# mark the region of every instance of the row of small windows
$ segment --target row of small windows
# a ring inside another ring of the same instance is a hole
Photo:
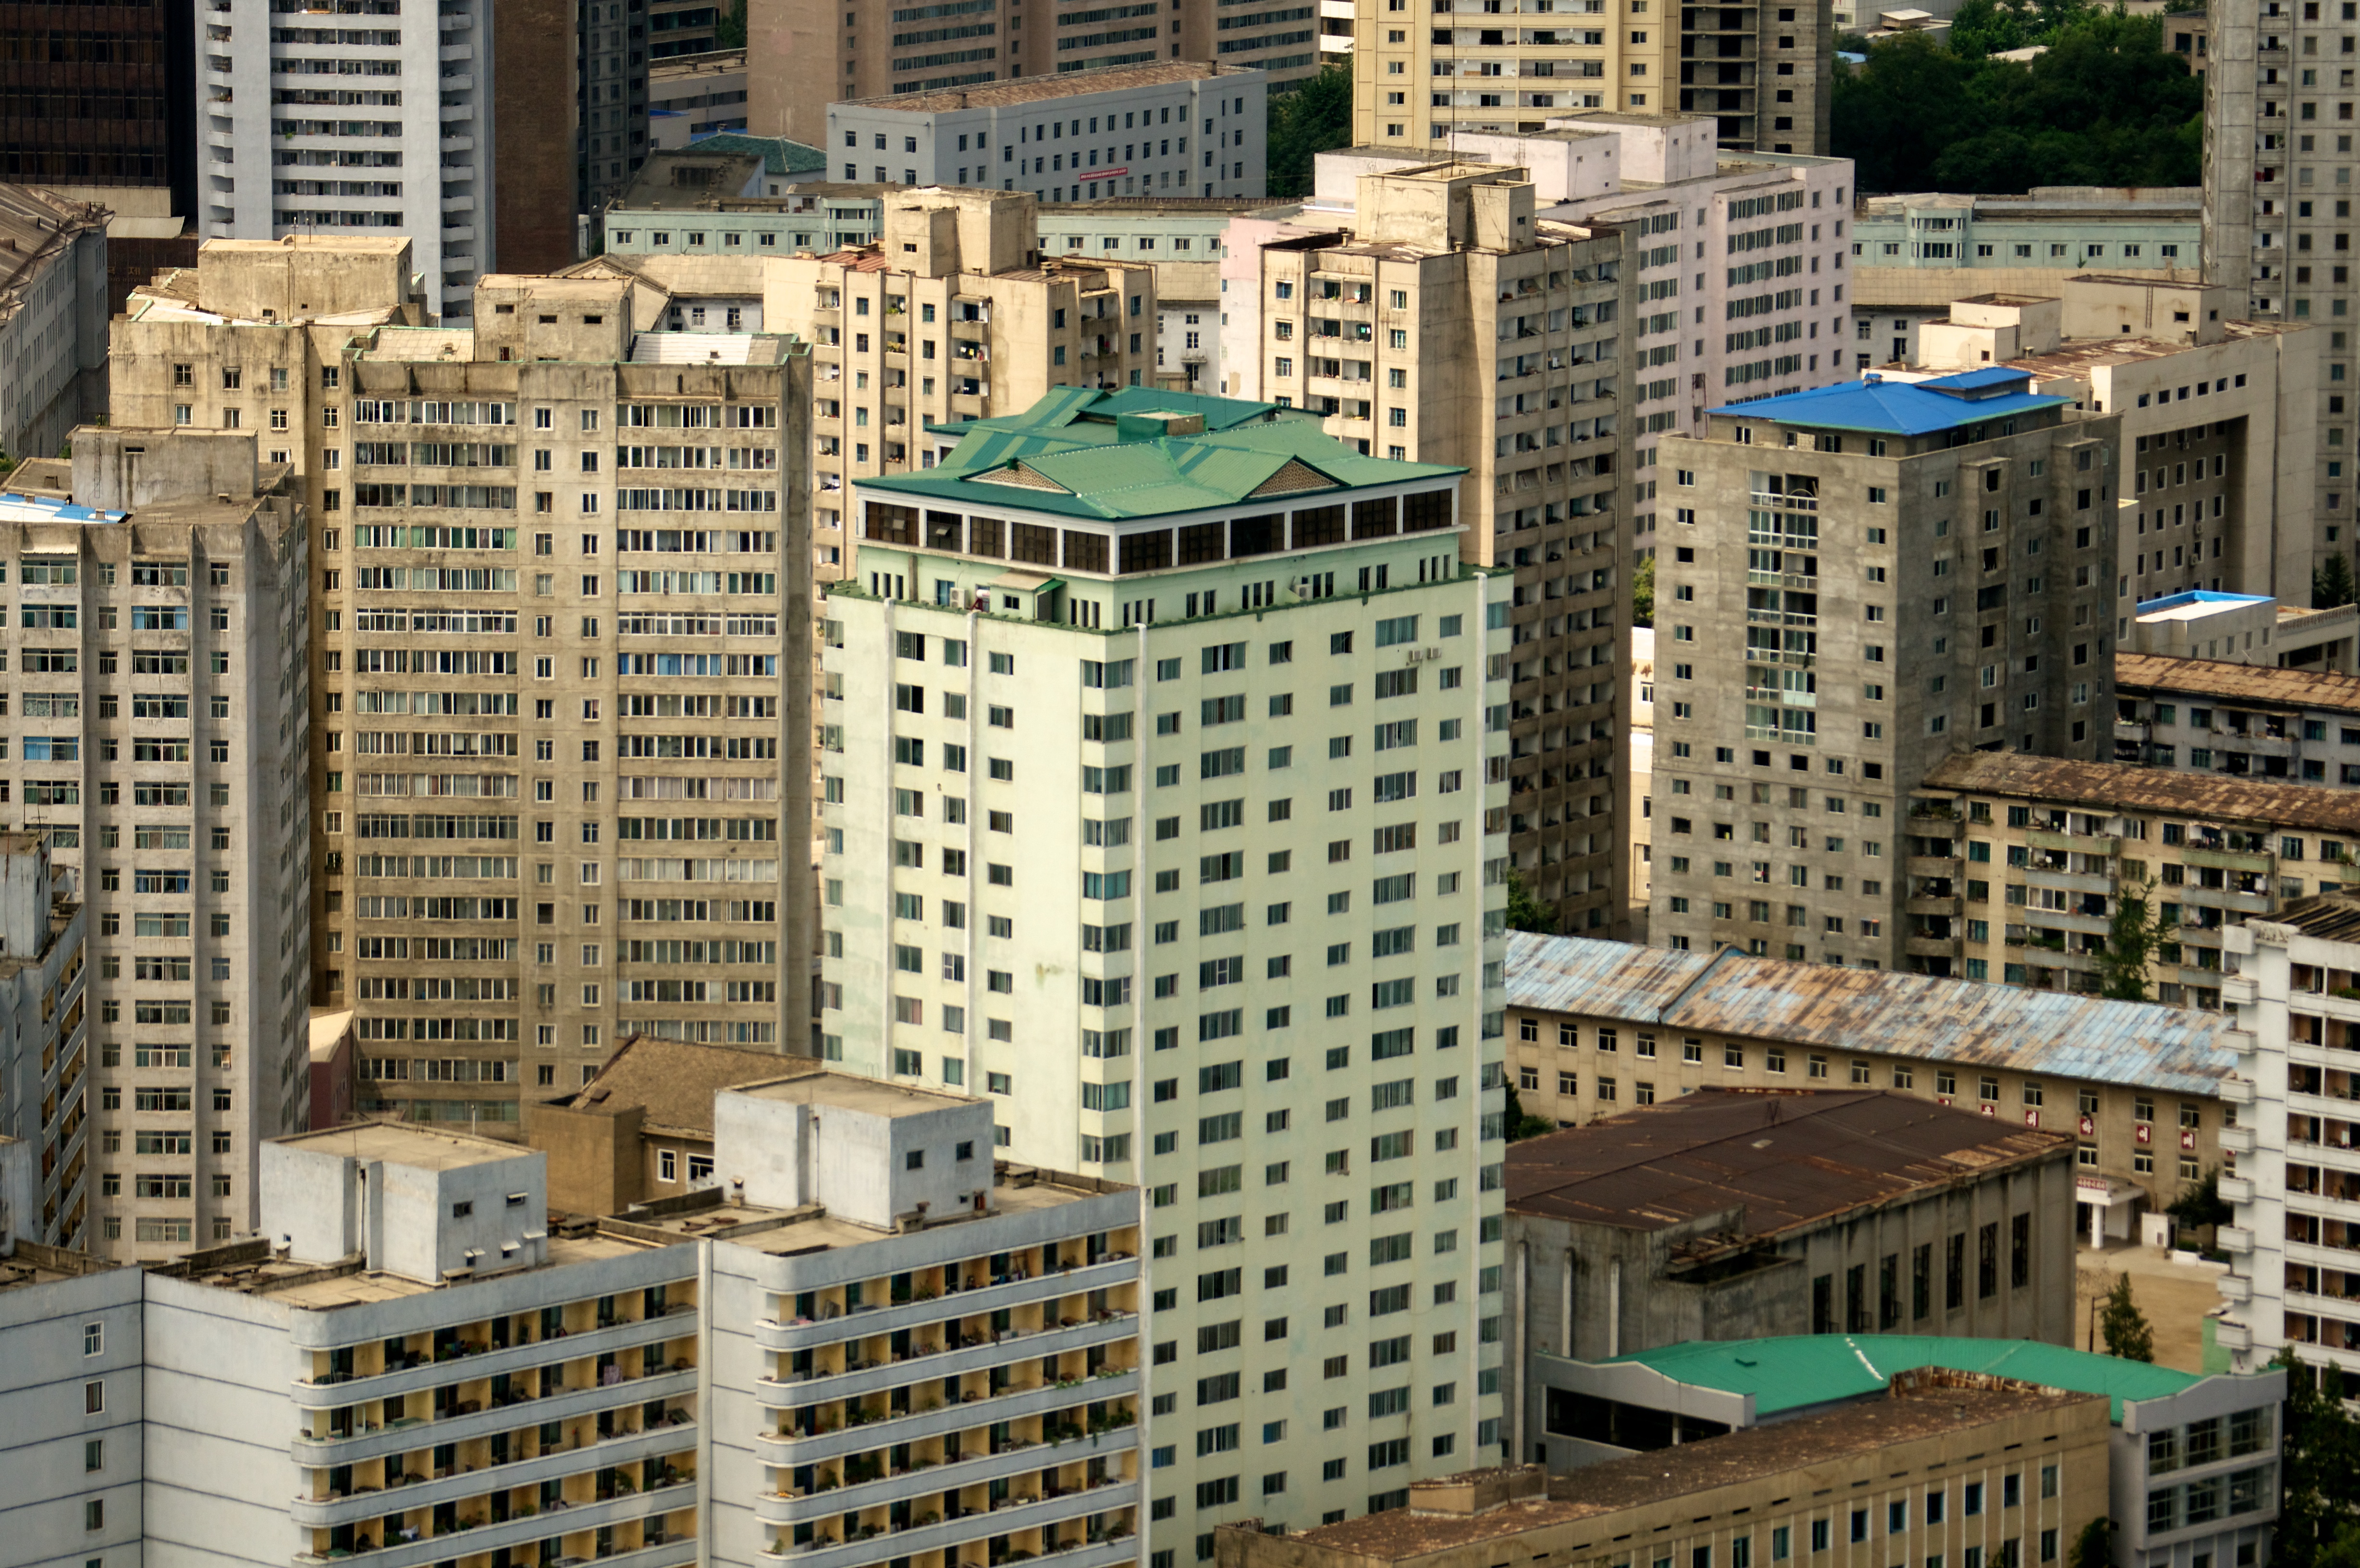
[[[1065,529],[928,509],[922,521],[917,507],[874,501],[867,502],[863,536],[880,544],[913,547],[1094,572],[1127,574],[1449,528],[1454,522],[1454,493],[1448,488],[1354,502],[1339,503],[1306,509],[1113,535],[1085,529]]]

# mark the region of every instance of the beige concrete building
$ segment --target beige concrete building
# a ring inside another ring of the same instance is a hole
[[[1025,409],[1054,387],[1118,387],[1153,383],[1157,315],[1153,265],[1043,257],[1035,200],[1028,193],[928,189],[885,195],[882,239],[875,245],[827,255],[652,255],[602,257],[570,270],[568,277],[643,279],[665,293],[664,326],[683,333],[750,332],[793,337],[810,344],[809,472],[814,574],[825,581],[848,574],[854,552],[845,528],[847,487],[869,478],[931,467],[936,446],[925,429]]]
[[[1614,930],[1622,913],[1628,859],[1629,620],[1622,477],[1631,472],[1627,336],[1632,299],[1620,230],[1539,223],[1523,169],[1437,163],[1361,176],[1353,227],[1230,249],[1224,262],[1225,372],[1232,395],[1317,411],[1328,431],[1371,455],[1466,467],[1461,559],[1514,571],[1516,585],[1507,637],[1510,853],[1531,891],[1556,906],[1562,929]]]
[[[1392,1509],[1298,1533],[1266,1534],[1248,1522],[1218,1532],[1215,1561],[1223,1568],[1486,1568],[1508,1559],[1544,1568],[1810,1562],[1860,1568],[1877,1563],[1934,1560],[2059,1563],[2085,1525],[2109,1512],[2108,1399],[1999,1377],[1926,1368],[1893,1377],[1887,1398],[1549,1475],[1539,1466],[1469,1472],[1405,1488]]]
[[[57,191],[0,184],[0,238],[7,258],[0,277],[0,456],[20,458],[53,454],[72,428],[104,412],[108,273],[107,211],[96,202],[71,200]]]
[[[831,103],[963,89],[981,100],[1019,82],[1174,62],[1203,62],[1262,71],[1273,87],[1301,81],[1319,71],[1317,0],[1244,10],[1197,0],[1174,0],[1170,6],[1035,12],[1029,28],[1019,0],[956,0],[967,9],[941,13],[863,0],[849,6],[813,0],[785,0],[748,15],[748,125],[753,133],[824,145]],[[1225,99],[1228,120],[1218,112],[1191,128],[1218,162],[1235,147],[1262,147],[1266,128],[1262,115]],[[1080,118],[1062,120],[1054,143],[1103,133],[1086,106]]]
[[[365,1106],[515,1134],[519,1091],[583,1083],[623,1036],[640,1032],[778,1050],[802,1046],[806,1027],[803,824],[808,822],[808,352],[748,324],[703,335],[672,329],[673,299],[639,277],[486,278],[475,331],[422,328],[404,320],[398,251],[258,245],[205,249],[195,284],[137,299],[120,332],[116,378],[133,407],[283,439],[315,499],[311,767],[314,808],[313,1000],[355,1008]]]
[[[2221,1159],[2224,1079],[2233,1067],[2232,1022],[2220,1013],[1753,957],[1729,947],[1710,955],[1516,933],[1508,939],[1509,1053],[1524,1111],[1571,1126],[1717,1086],[1770,1092],[1851,1087],[1903,1093],[1975,1110],[2005,1125],[2072,1133],[2078,1229],[2116,1239],[2136,1236],[2137,1214],[2159,1211]]]
[[[59,1246],[82,1247],[89,1238],[89,1195],[100,1183],[91,1152],[90,1015],[85,920],[72,875],[55,865],[39,833],[0,833],[0,1238],[13,1234]],[[109,1160],[105,1168],[120,1179],[121,1161]]]
[[[0,507],[0,556],[12,565],[19,610],[7,634],[5,691],[18,726],[5,773],[13,822],[44,839],[57,866],[71,869],[85,912],[96,1018],[85,1092],[53,1074],[41,1091],[41,1122],[95,1121],[86,1246],[117,1258],[154,1258],[251,1227],[258,1143],[303,1126],[309,1100],[307,988],[312,865],[306,842],[310,679],[302,609],[311,558],[303,505],[284,464],[257,463],[257,433],[121,424],[74,431],[72,462],[27,463]],[[60,1235],[80,1203],[60,1192]]]
[[[2117,415],[2082,410],[2032,390],[2028,372],[1995,367],[1914,384],[1867,380],[1712,410],[1706,439],[1666,438],[1659,451],[1673,521],[1659,533],[1652,942],[1681,950],[1738,945],[1753,953],[1887,968],[1904,964],[1907,890],[1904,820],[1912,792],[1938,763],[1961,746],[2003,746],[2093,759],[2108,743]]]
[[[2127,641],[2137,607],[2151,600],[2194,590],[2272,595],[2306,604],[2318,551],[2344,539],[2337,521],[2316,519],[2311,474],[2321,373],[2317,335],[2304,327],[2236,321],[2243,294],[2223,286],[2081,274],[2049,294],[1986,293],[1952,301],[1947,319],[1924,323],[1911,365],[1885,372],[1893,379],[2005,365],[2030,372],[2036,392],[2071,398],[2077,408],[2121,415],[2123,463],[2132,470],[2117,501],[2116,642]]]
[[[2114,761],[2315,784],[2360,785],[2360,679],[2335,671],[2213,660],[2117,654]]]
[[[2158,1000],[2213,1010],[2222,1007],[2223,931],[2310,893],[2333,893],[2360,879],[2360,800],[2348,790],[2112,764],[1974,751],[1957,755],[1928,773],[1914,794],[1907,829],[1908,950],[1914,966],[2044,988],[2094,992],[2118,899],[2130,893],[2146,897],[2161,924],[2160,944],[2147,974]]]
[[[1828,154],[1835,25],[1831,0],[1675,9],[1651,0],[1519,0],[1515,13],[1493,9],[1493,0],[1449,0],[1431,15],[1412,10],[1407,0],[1359,0],[1352,23],[1353,145],[1399,147],[1437,156],[1451,150],[1460,132],[1507,134],[1541,131],[1553,114],[1581,109],[1711,116],[1719,145],[1736,151]],[[1505,26],[1507,14],[1532,18],[1535,26]]]
[[[2143,656],[2172,660],[2216,661],[2326,674],[2360,675],[2360,605],[2349,604],[2317,610],[2282,603],[2269,596],[2191,591],[2142,603],[2129,623],[2129,635],[2118,645],[2117,666],[2125,657]]]

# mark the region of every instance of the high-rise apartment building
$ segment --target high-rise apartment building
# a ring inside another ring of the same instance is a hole
[[[2237,1125],[2223,1134],[2235,1165],[2221,1176],[2221,1194],[2235,1210],[2235,1222],[2219,1232],[2232,1266],[2220,1283],[2227,1310],[2216,1325],[2217,1342],[2232,1353],[2238,1370],[2259,1371],[2287,1350],[2310,1366],[2360,1370],[2360,1315],[2353,1303],[2354,1203],[2360,1196],[2349,1152],[2355,1130],[2345,1106],[2355,1090],[2348,1060],[2355,1044],[2349,1006],[2337,995],[2360,983],[2360,901],[2346,892],[2307,899],[2224,934],[2237,971],[2222,980],[2222,995],[2237,1014],[2238,1071],[2223,1087],[2237,1106]]]
[[[572,9],[560,0],[492,5],[489,0],[451,0],[433,13],[404,15],[396,0],[362,0],[358,10],[281,11],[262,0],[232,0],[200,16],[202,236],[264,239],[345,229],[407,235],[432,311],[457,323],[468,320],[475,279],[500,267],[545,271],[573,259],[574,69],[550,39],[573,30]],[[593,49],[586,32],[579,52],[583,70],[613,60],[615,49]],[[644,136],[644,68],[639,113],[620,134]]]
[[[19,458],[54,453],[72,428],[104,413],[108,304],[108,245],[104,210],[36,188],[0,186],[0,244],[7,259],[6,289],[0,296],[0,452]]]
[[[314,997],[355,1010],[368,1105],[514,1134],[520,1087],[574,1086],[630,1032],[799,1049],[807,1028],[804,898],[808,727],[806,353],[753,331],[672,333],[663,291],[639,278],[495,278],[479,284],[477,330],[385,326],[397,256],[361,251],[339,272],[333,246],[206,247],[194,304],[163,297],[124,323],[115,370],[119,402],[172,422],[252,428],[297,450],[314,505],[312,848],[317,858]],[[298,323],[317,269],[351,290],[344,324]]]
[[[1409,147],[1436,156],[1455,150],[1459,133],[1516,134],[1542,131],[1556,114],[1584,109],[1655,115],[1710,115],[1714,137],[1727,149],[1824,155],[1830,150],[1834,25],[1830,0],[1797,0],[1797,4],[1669,5],[1666,0],[1517,0],[1516,13],[1495,9],[1497,0],[1450,0],[1430,15],[1412,9],[1408,0],[1359,0],[1353,22],[1354,147]],[[1505,26],[1508,14],[1530,19],[1534,25]]]
[[[1560,930],[1614,930],[1625,911],[1628,794],[1629,641],[1623,478],[1632,469],[1630,258],[1622,229],[1544,223],[1535,217],[1535,189],[1520,168],[1446,162],[1360,175],[1350,227],[1228,248],[1223,266],[1223,365],[1231,393],[1316,412],[1328,430],[1365,454],[1467,468],[1457,546],[1469,562],[1514,572],[1510,630],[1509,855],[1534,895],[1556,906]]]
[[[856,0],[849,5],[809,0],[785,0],[749,14],[748,125],[759,136],[784,136],[814,147],[825,144],[830,103],[966,88],[986,95],[1027,79],[1183,60],[1262,71],[1273,89],[1315,75],[1320,68],[1316,5],[1238,12],[1199,0],[1178,0],[1160,12],[1035,11],[1028,29],[1021,0],[964,0],[979,9],[937,16],[913,15],[879,0]],[[1250,125],[1199,125],[1208,146],[1226,133],[1247,133],[1259,147],[1265,126],[1258,113]],[[1069,141],[1060,147],[1053,136],[1052,153],[1076,151]]]
[[[75,430],[71,463],[27,463],[0,512],[0,538],[21,602],[7,638],[7,691],[18,728],[8,778],[23,830],[42,835],[57,863],[76,872],[94,980],[94,1048],[79,1111],[94,1125],[88,1247],[112,1257],[147,1259],[252,1227],[259,1142],[302,1126],[309,1097],[306,970],[312,877],[307,842],[310,687],[303,614],[310,558],[302,504],[285,466],[257,462],[255,432],[118,426]]]
[[[1150,1188],[1150,1545],[1245,1516],[1301,1525],[1393,1504],[1411,1478],[1458,1470],[1498,1443],[1502,1018],[1509,580],[1460,561],[1457,470],[1364,456],[1274,405],[1130,388],[1060,391],[1020,417],[975,424],[931,471],[864,481],[858,576],[833,590],[825,613],[823,1052],[855,1072],[990,1098],[1001,1151]]]
[[[83,909],[71,874],[55,866],[41,834],[34,833],[0,833],[0,1228],[48,1243],[79,1247],[88,1238],[89,1192],[99,1184],[90,1156],[90,995]],[[36,506],[31,498],[12,495],[0,501],[0,517]]]
[[[1029,193],[929,189],[887,194],[878,244],[819,256],[777,254],[776,234],[717,234],[748,241],[747,254],[665,254],[600,257],[574,274],[651,279],[669,296],[662,324],[673,332],[756,331],[795,337],[810,344],[814,397],[808,403],[813,570],[823,580],[845,575],[854,554],[845,529],[847,486],[878,475],[914,471],[932,459],[928,427],[1015,413],[1060,386],[1110,389],[1153,382],[1158,317],[1153,261],[1075,260],[1041,256],[1036,200]],[[691,217],[680,218],[683,233],[705,241]]]
[[[550,49],[530,53],[507,70],[532,74],[531,90],[574,97],[573,151],[576,186],[572,211],[561,213],[569,221],[563,253],[502,262],[508,271],[551,270],[573,259],[572,213],[596,212],[624,191],[650,149],[650,61],[662,53],[666,20],[682,14],[676,4],[627,0],[531,0],[553,7],[547,22],[528,13],[522,26],[563,29],[569,9],[576,43],[576,62],[571,81],[564,72],[562,54]],[[563,158],[563,145],[539,149],[541,156]],[[511,78],[504,80],[503,93],[519,84]]]
[[[1711,410],[1705,436],[1666,439],[1659,460],[1668,517],[1658,545],[1651,942],[1701,952],[1733,944],[1757,954],[1902,967],[1910,888],[1904,847],[1911,792],[1954,750],[2007,748],[2089,761],[2109,751],[2119,417],[2031,392],[2029,372],[1995,366],[1907,385],[1875,378]]]
[[[2360,294],[2349,258],[2354,127],[2344,119],[2352,101],[2344,49],[2352,35],[2349,0],[2256,0],[2251,5],[2225,8],[2210,21],[2210,53],[2204,81],[2203,274],[2246,296],[2237,314],[2256,323],[2313,322],[2324,329],[2316,423],[2322,440],[2308,453],[2321,521],[2344,524],[2355,488],[2350,444],[2359,422],[2345,387],[2353,358],[2349,313]],[[2336,545],[2348,557],[2355,542],[2348,533]]]
[[[169,211],[191,214],[197,192],[195,18],[194,0],[132,0],[126,4],[43,4],[31,0],[12,0],[0,7],[0,182],[70,187],[146,188],[169,191]]]

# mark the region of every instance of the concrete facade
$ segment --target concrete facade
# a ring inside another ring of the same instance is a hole
[[[1350,225],[1246,245],[1233,230],[1222,266],[1224,385],[1230,394],[1314,411],[1329,433],[1371,455],[1467,468],[1461,559],[1515,575],[1509,633],[1510,855],[1535,896],[1555,906],[1563,928],[1612,930],[1625,910],[1630,800],[1622,737],[1629,721],[1629,560],[1623,542],[1623,476],[1633,472],[1628,330],[1634,306],[1624,235],[1612,226],[1542,223],[1537,190],[1520,167],[1398,163],[1358,175]],[[1344,167],[1322,161],[1324,180],[1340,178]]]
[[[1896,353],[1886,340],[1896,333],[1913,335],[1920,318],[1940,314],[1950,300],[1985,292],[2056,296],[2066,278],[2087,272],[2171,281],[2202,278],[2202,191],[2189,188],[2036,187],[2022,196],[1928,192],[1859,197],[1852,216],[1855,332],[1863,321],[1874,328],[1855,340],[1874,363],[1917,358],[1914,335]],[[1898,325],[1877,322],[1884,313],[1893,313]],[[2232,317],[2246,314],[2242,298]]]
[[[100,1159],[87,1247],[115,1257],[157,1257],[252,1225],[257,1142],[302,1126],[308,1101],[308,1029],[300,953],[310,943],[311,862],[302,849],[310,793],[299,759],[308,747],[309,669],[301,616],[310,559],[304,507],[284,466],[257,463],[256,433],[124,423],[76,430],[72,463],[27,465],[0,528],[23,590],[9,679],[16,711],[50,733],[19,737],[10,768],[26,830],[39,833],[83,899],[98,1029],[92,1084]]]
[[[748,89],[744,51],[693,52],[651,64],[649,72],[649,152],[684,148],[702,136],[746,129]]]
[[[2360,786],[2360,680],[2324,671],[2230,664],[2219,661],[2118,655],[2115,761],[2313,783]]]
[[[2206,285],[2086,275],[2069,278],[2051,297],[1991,293],[1952,302],[1947,320],[1924,323],[1912,369],[1939,375],[2001,365],[2029,370],[2038,392],[2073,398],[2077,408],[2121,414],[2124,456],[2132,470],[2118,508],[2117,645],[2128,642],[2132,617],[2145,602],[2183,591],[2221,591],[2306,599],[2323,538],[2314,516],[2309,454],[2315,444],[2318,360],[2314,333],[2279,326],[2256,326],[2232,319],[2239,300],[2234,290]]]
[[[2095,757],[2105,738],[2118,415],[2081,411],[2029,392],[2029,375],[1994,369],[1905,387],[1875,381],[1713,410],[1705,439],[1667,439],[1660,450],[1674,509],[1659,555],[1652,942],[1679,949],[1739,944],[1754,953],[1903,967],[1908,879],[1897,867],[1909,793],[1954,748],[2004,743],[2055,756]]]
[[[1826,156],[1828,151],[1835,26],[1832,0],[1649,12],[1636,0],[1626,12],[1606,0],[1519,0],[1521,16],[1546,12],[1533,27],[1508,27],[1487,0],[1451,0],[1448,23],[1410,10],[1406,0],[1357,0],[1352,27],[1353,146],[1394,147],[1429,158],[1456,151],[1462,134],[1513,135],[1543,131],[1554,116],[1585,109],[1654,117],[1704,116],[1710,139],[1732,150]]]
[[[1928,964],[1975,978],[2094,993],[2100,984],[2098,961],[2120,898],[2144,896],[2161,924],[2160,943],[2147,973],[2158,1001],[2211,1009],[2221,1007],[2226,937],[2245,917],[2267,916],[2309,891],[2330,894],[2360,878],[2360,812],[2344,791],[2108,763],[2080,763],[1976,753],[1958,756],[1928,776],[1918,791],[1911,819],[1909,947]]]
[[[0,453],[14,458],[53,456],[73,428],[104,412],[106,319],[109,312],[105,211],[29,187],[0,186],[0,245],[6,259],[0,279]]]
[[[671,296],[668,324],[689,332],[743,330],[791,336],[812,344],[808,465],[814,575],[826,582],[852,571],[847,487],[877,476],[921,471],[934,460],[927,429],[1025,409],[1055,387],[1114,388],[1153,381],[1156,270],[1137,261],[1065,261],[1042,256],[1034,201],[1029,194],[927,189],[887,195],[876,245],[822,256],[654,255],[587,263],[577,274],[649,279]]]
[[[2139,604],[2116,657],[2137,655],[2183,661],[2228,662],[2321,674],[2360,675],[2360,604],[2315,611],[2286,604],[2267,596],[2192,591]],[[2119,754],[2119,735],[2117,760],[2137,760]]]
[[[0,1208],[7,1232],[51,1245],[80,1246],[89,1239],[89,1195],[101,1185],[91,1157],[90,1007],[84,920],[71,874],[58,874],[38,834],[7,834],[0,846],[0,916],[6,927],[0,964],[0,1108],[7,1194]],[[97,1161],[119,1180],[120,1161]]]
[[[870,97],[828,103],[824,147],[843,180],[916,186],[955,185],[1031,191],[1042,202],[1156,195],[1213,199],[1260,199],[1266,189],[1267,72],[1244,66],[1176,61],[1071,71],[971,88]]]
[[[484,280],[479,331],[405,325],[391,298],[333,324],[289,312],[257,321],[235,279],[283,247],[226,254],[220,293],[161,297],[126,324],[115,370],[125,404],[230,423],[248,397],[266,442],[280,429],[315,505],[311,790],[315,800],[312,999],[355,1009],[366,1106],[515,1132],[520,1089],[578,1085],[631,1032],[802,1049],[807,1026],[803,823],[808,821],[808,448],[809,353],[751,323],[701,334],[672,330],[672,298],[639,277],[493,278]],[[319,265],[340,288],[386,281],[388,256],[357,279],[322,246]],[[711,841],[704,851],[651,853],[648,841]],[[657,881],[730,882],[727,887],[651,887]]]
[[[2136,1237],[2140,1213],[2159,1213],[2221,1160],[2222,1088],[2234,1057],[2224,1016],[2147,1004],[1987,991],[1966,982],[1888,973],[1867,975],[1746,955],[1728,947],[1714,954],[1653,954],[1643,968],[1600,942],[1520,935],[1511,938],[1509,972],[1510,1052],[1524,1109],[1568,1127],[1713,1087],[1788,1092],[1849,1086],[1915,1094],[2026,1127],[2073,1131],[2076,1226],[2098,1241]]]
[[[901,1099],[975,1146],[927,1139],[830,1159],[829,1196],[904,1195],[913,1152],[973,1193],[956,1212],[865,1225],[814,1202],[769,1208],[712,1192],[604,1219],[549,1220],[538,1151],[392,1124],[355,1124],[274,1146],[263,1238],[192,1254],[149,1270],[116,1269],[20,1238],[0,1264],[0,1388],[15,1456],[0,1503],[16,1533],[12,1561],[43,1564],[187,1555],[254,1562],[489,1564],[570,1557],[665,1568],[705,1561],[841,1568],[875,1560],[880,1539],[924,1568],[1017,1550],[1042,1556],[1070,1541],[1092,1568],[1138,1561],[1138,1193],[1051,1172],[992,1167],[988,1108],[820,1074],[787,1090],[798,1107],[904,1120]],[[752,1147],[726,1143],[733,1165],[781,1145],[785,1130],[757,1113],[744,1124]],[[906,1383],[886,1369],[924,1358]]]
[[[2220,1285],[2229,1311],[2216,1327],[2216,1342],[2233,1353],[2238,1370],[2258,1371],[2289,1348],[2309,1367],[2360,1367],[2360,1323],[2348,1301],[2355,1175],[2346,1102],[2353,1092],[2348,1066],[2354,1006],[2341,995],[2360,981],[2359,906],[2349,897],[2330,895],[2305,901],[2225,932],[2224,944],[2236,957],[2236,972],[2222,983],[2223,998],[2236,1011],[2241,1049],[2236,1074],[2225,1086],[2237,1102],[2238,1124],[2224,1142],[2234,1157],[2234,1173],[2222,1176],[2221,1195],[2235,1208],[2235,1221],[2219,1233],[2232,1268]]]
[[[1141,1184],[1150,1192],[1153,1508],[1181,1537],[1253,1509],[1307,1523],[1424,1474],[1446,1474],[1497,1443],[1500,948],[1504,876],[1506,582],[1459,561],[1455,471],[1362,457],[1284,409],[1148,390],[1062,397],[1024,419],[976,426],[931,474],[864,485],[860,579],[831,593],[825,632],[823,1051],[849,1070],[989,1096],[1004,1151]],[[1150,469],[1166,453],[1186,458],[1191,481],[1089,493],[1094,476]],[[1426,1391],[1371,1410],[1361,1373],[1373,1354]],[[1260,1385],[1259,1428],[1200,1408]],[[1043,481],[998,481],[1003,452]],[[1359,1461],[1371,1443],[1398,1454],[1371,1475]],[[1283,1475],[1256,1499],[1254,1471]]]

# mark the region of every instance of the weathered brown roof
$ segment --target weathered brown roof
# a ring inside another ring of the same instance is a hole
[[[768,1051],[695,1043],[643,1035],[628,1038],[591,1081],[566,1103],[579,1111],[614,1111],[637,1106],[644,1108],[643,1129],[708,1139],[713,1136],[713,1098],[718,1091],[737,1085],[775,1079],[813,1064],[808,1059]]]
[[[892,93],[841,102],[847,106],[921,113],[936,113],[971,108],[1001,107],[1083,94],[1122,93],[1172,82],[1198,81],[1236,74],[1241,69],[1196,60],[1172,60],[1150,63],[1103,67],[1013,79],[997,83],[908,93]]]
[[[2114,674],[2117,690],[2123,692],[2190,694],[2286,710],[2311,709],[2360,713],[2360,678],[2331,672],[2246,664],[2223,660],[2175,659],[2124,652],[2116,654]]]
[[[1660,1105],[1513,1144],[1506,1156],[1507,1207],[1517,1214],[1654,1232],[1742,1205],[1746,1236],[1765,1238],[1991,1170],[2062,1157],[2073,1140],[2062,1134],[2014,1126],[1899,1093],[1872,1090],[1779,1094],[1704,1089]]]
[[[2292,902],[2267,919],[2268,923],[2294,926],[2308,935],[2332,941],[2360,942],[2360,898],[2339,894],[2324,894]]]
[[[2199,819],[2360,833],[2360,791],[2131,765],[2074,761],[2010,753],[1970,751],[1953,755],[1928,773],[1922,788],[2129,811],[2164,812]]]
[[[1547,1555],[1567,1562],[1632,1521],[1611,1517],[1653,1503],[1737,1486],[1911,1443],[2085,1403],[2103,1408],[2103,1396],[2016,1387],[1983,1388],[1945,1387],[1859,1401],[1830,1413],[1769,1424],[1585,1466],[1548,1476],[1546,1498],[1517,1501],[1474,1515],[1422,1512],[1396,1508],[1284,1537],[1289,1556],[1304,1552],[1396,1562],[1592,1519],[1604,1526],[1595,1540],[1553,1548]]]

